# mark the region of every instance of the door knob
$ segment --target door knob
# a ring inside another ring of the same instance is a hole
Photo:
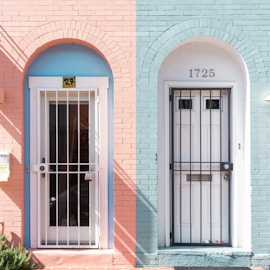
[[[45,170],[45,166],[41,165],[40,167],[40,171],[44,171]]]

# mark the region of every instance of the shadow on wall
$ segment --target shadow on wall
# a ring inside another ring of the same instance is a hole
[[[141,254],[147,253],[151,250],[157,251],[157,209],[150,200],[150,199],[146,197],[143,191],[137,190],[135,183],[125,171],[116,161],[114,164],[115,177],[114,181],[115,211],[115,247],[117,250],[121,250],[121,253],[129,263],[131,265],[143,265],[143,261],[136,257],[136,253]],[[157,194],[153,197],[157,198]],[[142,223],[142,227],[138,225]],[[147,186],[148,182],[144,185]],[[153,192],[151,192],[152,196]]]
[[[24,179],[23,156],[23,112],[23,86],[22,73],[23,67],[18,61],[18,59],[26,59],[26,57],[17,45],[3,28],[0,26],[0,38],[1,42],[0,49],[0,88],[4,88],[4,102],[0,106],[0,151],[8,151],[11,153],[10,158],[10,168],[11,172],[8,182],[0,182],[0,219],[4,219],[5,233],[9,241],[13,240],[15,244],[22,244],[23,226],[22,228],[24,197]]]
[[[8,57],[10,62],[14,64],[18,70],[22,72],[24,68],[24,65],[23,65],[17,61],[19,58],[22,59],[23,63],[26,63],[28,59],[27,55],[23,52],[17,44],[12,38],[5,30],[1,25],[0,28],[0,41],[1,39],[0,48],[1,52]],[[0,60],[2,63],[1,59]]]
[[[134,182],[131,178],[119,164],[115,160],[114,165],[114,213],[115,217],[114,230],[114,242],[115,250],[120,253],[123,257],[115,255],[114,260],[114,265],[120,264],[124,264],[135,265],[136,259],[136,197],[136,186]],[[125,262],[118,261],[125,259]]]

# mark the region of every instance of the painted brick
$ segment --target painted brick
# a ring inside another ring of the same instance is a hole
[[[269,252],[266,242],[270,243],[270,239],[267,234],[263,236],[258,233],[260,226],[270,227],[268,216],[269,208],[265,206],[269,193],[270,188],[267,182],[269,178],[269,151],[268,147],[269,119],[269,107],[263,107],[262,101],[263,97],[259,97],[258,90],[267,89],[269,85],[267,71],[270,64],[269,59],[265,56],[269,55],[269,44],[268,32],[270,28],[267,18],[269,11],[269,3],[265,0],[258,2],[254,0],[229,2],[220,0],[214,1],[169,1],[168,3],[160,2],[155,7],[151,1],[139,0],[137,4],[137,22],[138,28],[137,49],[137,68],[140,72],[137,77],[137,98],[139,102],[137,106],[137,156],[144,166],[137,166],[137,179],[147,179],[145,172],[150,172],[151,163],[147,160],[151,154],[157,153],[157,142],[153,142],[150,148],[146,148],[145,137],[141,132],[148,122],[143,118],[150,112],[145,105],[155,92],[159,67],[167,54],[183,41],[196,36],[210,36],[218,38],[227,42],[237,49],[243,56],[250,74],[251,86],[251,138],[252,146],[251,150],[252,166],[251,170],[252,202],[252,248],[254,252]],[[140,253],[144,246],[143,232],[144,224],[151,224],[151,217],[143,216],[139,212],[140,208],[137,208],[137,226],[141,228],[141,234],[137,236],[138,245],[137,252]],[[137,182],[138,189],[141,190],[141,198],[137,198],[137,206],[149,200],[150,195],[147,189],[157,184],[157,176],[154,172],[153,181],[148,186],[142,181]],[[168,29],[159,28],[156,20],[157,16],[159,21],[164,20]],[[156,134],[157,128],[154,124],[149,131],[149,134]],[[152,260],[143,259],[142,265],[152,264]],[[151,123],[157,123],[157,116],[151,117]],[[260,207],[265,210],[264,214],[260,214]],[[156,229],[157,224],[153,222],[153,229]],[[154,247],[146,246],[153,251]],[[166,16],[163,16],[163,11],[166,11]],[[267,269],[266,262],[263,266]]]
[[[23,220],[24,186],[23,181],[24,177],[23,144],[24,129],[23,122],[23,98],[22,79],[28,66],[38,53],[48,47],[48,43],[52,45],[59,43],[59,40],[74,41],[96,47],[104,56],[110,65],[115,78],[114,87],[115,109],[115,161],[119,166],[115,172],[115,194],[120,190],[126,195],[114,198],[117,224],[124,228],[129,228],[129,235],[120,240],[129,247],[128,253],[125,249],[127,260],[123,260],[121,253],[117,256],[125,262],[134,265],[135,247],[134,241],[135,235],[135,186],[136,176],[135,115],[135,78],[136,74],[135,65],[136,50],[135,45],[135,0],[125,1],[118,0],[114,1],[102,0],[89,1],[85,0],[79,2],[75,0],[63,1],[39,1],[38,6],[35,0],[15,1],[2,0],[0,4],[0,11],[1,30],[0,35],[1,47],[0,60],[1,64],[0,71],[0,85],[6,89],[6,99],[4,104],[0,104],[0,143],[1,149],[9,150],[13,153],[11,178],[8,183],[0,183],[0,217],[5,217],[5,231],[8,236],[15,231],[19,240],[23,243]],[[115,237],[115,246],[119,248],[119,238]]]
[[[125,213],[135,216],[135,179],[139,192],[137,199],[137,227],[140,232],[137,236],[139,251],[149,252],[157,250],[157,237],[154,233],[148,245],[145,240],[147,229],[143,225],[148,225],[156,233],[157,229],[156,214],[157,202],[156,193],[157,181],[157,166],[155,158],[157,151],[157,112],[156,85],[159,67],[169,51],[188,38],[203,35],[216,37],[229,43],[241,52],[246,62],[250,73],[252,102],[251,127],[252,183],[252,241],[254,252],[269,251],[270,247],[262,242],[270,239],[268,235],[257,234],[258,228],[267,227],[270,221],[266,219],[268,208],[260,211],[265,213],[262,220],[258,214],[259,206],[264,206],[269,196],[270,188],[267,180],[270,172],[268,167],[269,157],[267,148],[269,128],[266,124],[270,110],[266,107],[262,110],[261,97],[257,97],[260,89],[268,89],[269,58],[264,57],[269,54],[269,41],[268,37],[269,25],[269,0],[241,0],[227,2],[223,0],[197,0],[193,1],[185,0],[155,1],[155,6],[151,0],[125,1],[121,0],[82,1],[78,2],[74,0],[65,1],[65,5],[60,1],[40,1],[38,6],[34,0],[20,1],[1,0],[1,26],[8,35],[1,34],[1,48],[5,49],[0,58],[2,69],[0,68],[2,83],[8,89],[6,103],[0,106],[0,110],[7,118],[0,118],[5,124],[0,131],[0,145],[3,149],[11,150],[15,157],[12,174],[12,182],[5,184],[0,183],[0,194],[6,194],[7,211],[1,211],[8,219],[13,220],[13,216],[22,217],[23,196],[22,179],[24,168],[21,145],[23,141],[23,104],[19,101],[15,103],[15,99],[22,100],[22,90],[18,85],[27,66],[37,54],[37,50],[45,48],[47,42],[54,42],[58,39],[68,38],[80,39],[95,46],[104,54],[111,66],[116,79],[115,84],[115,161],[120,167],[121,174],[115,178],[115,205],[123,207],[116,208],[117,218],[123,226],[133,227],[125,217]],[[135,91],[135,39],[137,35],[137,79],[137,107],[134,109]],[[129,116],[135,114],[137,109],[137,136],[135,136],[136,123],[130,124],[130,118],[134,123],[135,119]],[[135,5],[136,3],[137,27],[139,33],[135,34]],[[7,221],[9,233],[15,228],[11,222]],[[15,196],[17,208],[13,208],[11,203]],[[268,261],[261,258],[260,263],[265,266]],[[132,111],[128,117],[124,116],[132,106]],[[135,225],[132,229],[132,238],[135,237]],[[11,104],[15,104],[16,110],[9,109]],[[22,220],[18,219],[18,227],[22,227]],[[9,126],[7,119],[15,130]],[[137,159],[137,176],[135,173]],[[135,150],[137,141],[137,157]],[[120,245],[118,238],[116,245]],[[133,261],[133,257],[126,261]],[[5,63],[9,64],[8,69]],[[4,209],[1,204],[0,209]]]

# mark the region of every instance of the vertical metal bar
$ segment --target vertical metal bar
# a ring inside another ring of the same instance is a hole
[[[58,212],[59,204],[59,193],[58,189],[59,183],[59,173],[58,169],[59,165],[59,144],[59,123],[58,119],[59,115],[59,108],[58,97],[58,93],[57,91],[55,92],[56,98],[55,97],[56,103],[56,134],[55,132],[56,140],[56,199],[57,197],[56,204],[56,245],[60,244],[59,243],[59,226],[58,222],[59,218],[59,210]]]
[[[92,124],[91,119],[91,108],[92,110],[91,101],[91,91],[89,91],[87,92],[88,96],[88,161],[90,166],[89,167],[89,171],[93,170],[92,169],[92,163],[93,161],[91,159],[91,144],[95,142],[92,142],[91,139],[91,134],[92,130],[91,128]],[[92,183],[90,183],[88,184],[89,188],[89,207],[88,212],[89,210],[88,221],[88,237],[89,245],[91,245],[91,241],[92,235],[91,237],[92,219],[92,206],[91,189]],[[95,171],[96,173],[96,170]]]
[[[210,175],[212,175],[212,89],[209,89],[210,93],[210,139],[209,137],[210,143]],[[212,242],[212,181],[210,181],[210,239]]]
[[[99,88],[97,88],[95,94],[96,92],[95,113],[95,134],[99,134],[100,124],[99,126],[100,110],[100,93],[101,93]],[[95,167],[98,171],[99,165],[99,160],[98,153],[96,150],[95,155]],[[95,235],[96,233],[95,241],[95,245],[99,244],[98,233],[98,226],[96,226]],[[95,136],[95,145],[98,149],[99,147],[99,143],[100,143],[99,139],[100,138]],[[99,202],[99,196],[96,196],[95,201],[95,208],[98,208]],[[95,194],[99,194],[99,186],[97,183],[95,186]],[[95,223],[96,225],[99,219],[99,218],[98,214],[95,214]]]
[[[77,105],[78,103],[77,110],[77,115],[78,119],[77,123],[78,135],[77,133],[78,139],[78,143],[77,147],[78,151],[78,166],[77,183],[78,188],[77,192],[78,196],[77,197],[77,208],[78,230],[78,246],[80,246],[80,91],[78,91],[77,94]]]
[[[70,134],[69,129],[70,129],[69,124],[69,93],[70,92],[66,91],[66,139],[66,151],[67,155],[66,160],[67,164],[66,169],[66,180],[67,198],[67,214],[66,212],[67,218],[67,226],[66,230],[67,234],[67,245],[71,244],[70,243],[69,234],[70,228],[70,214],[69,216],[70,211],[69,206],[70,195],[69,182],[70,182],[69,175],[70,177],[69,170],[69,161],[70,163],[69,157],[70,155],[69,150],[70,152],[69,145],[69,139],[70,141],[69,134]]]
[[[191,115],[192,110],[190,108],[189,113],[190,117],[189,121],[190,121],[189,129],[190,133],[189,144],[190,162],[189,166],[190,174],[191,176],[192,170],[192,113]],[[189,193],[190,197],[190,206],[189,204],[190,210],[189,208],[190,212],[190,243],[192,243],[192,181],[190,181],[190,189]],[[189,89],[189,97],[191,101],[191,89]]]
[[[170,89],[171,103],[171,131],[172,129],[171,136],[171,168],[172,186],[172,236],[171,240],[174,245],[175,242],[175,215],[174,211],[175,211],[174,201],[175,197],[174,194],[175,190],[174,185],[174,126],[174,89]],[[181,222],[180,225],[181,227]]]
[[[202,207],[202,89],[199,90],[200,96],[199,95],[200,101],[200,106],[199,111],[200,115],[199,120],[200,118],[199,131],[200,129],[199,135],[200,139],[199,137],[200,143],[199,141],[200,147],[200,182],[200,243],[202,243],[202,210],[203,212]]]
[[[228,140],[228,160],[230,165],[231,163],[231,157],[230,153],[231,145],[231,139],[230,141],[231,135],[230,137],[231,131],[230,115],[231,107],[231,89],[228,89],[228,122],[227,120],[228,126],[228,136],[227,134]],[[231,169],[229,169],[229,174],[228,191],[228,228],[229,244],[231,244],[231,224],[230,219],[231,213],[230,190],[230,186],[231,180],[230,182],[231,176]]]
[[[38,90],[37,101],[38,106],[37,113],[37,145],[38,147],[37,152],[38,162],[40,162],[41,156],[41,141],[40,134],[41,136],[40,128],[41,124],[40,113],[41,108],[40,99],[41,92],[39,91]],[[39,171],[38,176],[38,184],[37,182],[38,190],[38,245],[41,245],[41,219],[40,221],[41,215],[41,197],[40,182],[40,178],[41,174]],[[48,224],[44,225],[47,226],[47,225]]]
[[[180,124],[179,145],[180,149],[179,150],[179,165],[180,163],[179,177],[180,185],[179,183],[180,189],[179,193],[180,199],[179,197],[180,203],[180,241],[182,244],[183,240],[183,228],[182,211],[182,206],[183,208],[182,199],[182,109],[181,105],[182,97],[182,90],[180,90],[180,104],[178,105],[179,107],[179,118]]]
[[[223,102],[222,97],[222,89],[220,89],[219,94],[220,92],[219,99],[220,105],[219,110],[219,114],[220,138],[220,147],[219,145],[220,153],[220,160],[219,165],[222,161],[222,153],[223,155],[222,147],[223,143],[222,142],[223,138],[222,137],[222,106]],[[223,202],[222,204],[223,197],[223,193],[222,176],[222,172],[221,170],[219,174],[220,180],[219,178],[220,186],[220,237],[219,241],[221,242],[223,237],[222,238],[223,222],[223,217],[222,219],[223,211]]]
[[[99,229],[98,223],[98,219],[99,219],[98,215],[98,211],[95,210],[98,209],[99,201],[99,175],[100,174],[96,173],[96,179],[94,187],[95,189],[95,199],[94,197],[95,203],[95,208],[91,211],[94,211],[94,221],[95,231],[94,229],[95,235],[95,240],[94,244],[96,247],[99,243],[99,237],[98,239],[99,232],[98,227]],[[99,134],[99,102],[100,102],[99,98],[100,92],[99,88],[97,88],[94,93],[95,93],[95,108],[94,113],[95,111],[95,117],[94,134]],[[98,152],[94,150],[95,152],[95,172],[98,172],[99,167],[99,163]],[[99,138],[98,136],[94,136],[94,145],[95,145],[94,149],[98,149],[99,147]]]
[[[48,228],[49,224],[48,220],[49,210],[49,201],[48,203],[49,195],[48,197],[49,191],[48,193],[50,175],[47,171],[45,174],[45,199],[46,203],[45,208],[45,243],[47,246],[48,236]],[[47,91],[44,91],[45,95],[44,100],[44,118],[45,126],[44,130],[45,142],[44,141],[45,147],[45,162],[48,162],[48,136],[49,132],[48,123],[48,107],[49,105],[47,99]]]

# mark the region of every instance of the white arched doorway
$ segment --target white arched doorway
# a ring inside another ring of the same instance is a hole
[[[224,42],[214,39],[203,38],[189,41],[182,44],[168,55],[160,67],[158,83],[159,119],[159,146],[158,150],[159,164],[159,202],[158,206],[159,216],[159,246],[182,245],[219,245],[248,248],[250,244],[250,211],[249,172],[249,81],[245,65],[237,52]]]

